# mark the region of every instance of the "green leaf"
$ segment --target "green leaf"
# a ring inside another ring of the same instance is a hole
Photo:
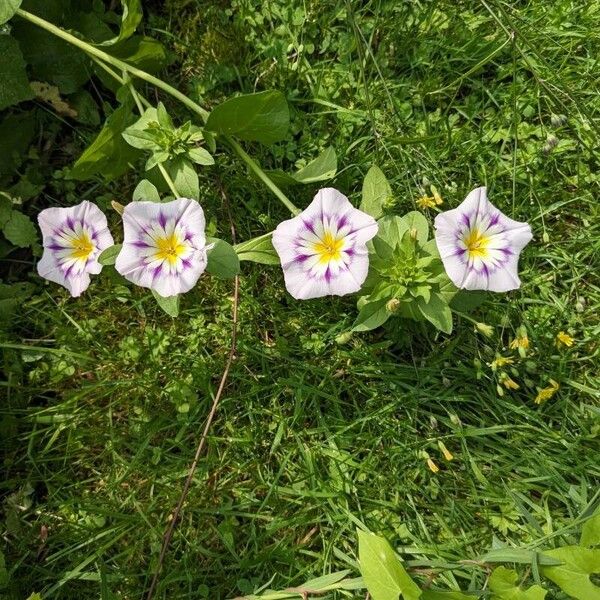
[[[466,313],[470,312],[484,303],[489,296],[489,293],[485,291],[471,291],[462,289],[455,293],[455,295],[451,303],[451,307],[457,311]]]
[[[126,62],[131,65],[148,72],[157,72],[167,66],[168,61],[164,46],[159,41],[149,37],[136,35],[110,48],[110,54]]]
[[[427,589],[429,590],[423,590],[421,600],[478,600],[479,596],[465,594],[459,591],[442,591]]]
[[[3,233],[7,240],[16,246],[24,248],[30,246],[37,241],[37,230],[30,218],[22,213],[18,211],[13,210],[8,220],[3,227]]]
[[[127,143],[135,148],[147,150],[160,149],[161,147],[157,142],[154,135],[147,131],[150,123],[154,122],[158,123],[158,112],[156,108],[150,106],[137,121],[123,131],[122,136]]]
[[[582,529],[580,545],[588,548],[593,546],[600,545],[600,509],[598,509],[594,515],[585,522]]]
[[[134,191],[132,196],[133,201],[142,201],[161,202],[161,198],[157,189],[151,182],[146,179],[144,179],[139,182]]]
[[[403,221],[407,224],[407,229],[416,231],[416,239],[422,244],[428,241],[429,233],[429,223],[423,214],[417,211],[411,211],[402,217]]]
[[[567,546],[552,550],[545,551],[544,555],[561,560],[564,564],[558,566],[544,567],[540,568],[541,573],[561,588],[566,594],[578,600],[600,600],[600,588],[591,582],[590,575],[595,574],[600,574],[600,550],[590,549],[577,546]]]
[[[116,259],[122,248],[122,244],[116,244],[110,247],[109,247],[102,251],[98,258],[98,262],[102,265],[106,266],[109,265],[115,265]]]
[[[22,0],[3,0],[0,4],[0,25],[2,25],[12,18],[21,5]]]
[[[33,111],[23,113],[9,114],[0,122],[0,175],[12,175],[17,168],[21,165],[33,140],[37,127],[36,113]]]
[[[141,4],[141,0],[121,0],[121,4],[123,9],[119,34],[117,36],[96,45],[99,46],[111,46],[128,38],[133,34],[141,21],[143,16]]]
[[[244,95],[227,100],[214,108],[210,114],[206,124],[206,129],[216,133],[231,135],[247,141],[256,141],[269,144],[285,139],[289,126],[289,111],[286,99],[282,93],[277,91],[266,91],[254,94]]]
[[[189,150],[187,154],[189,159],[197,164],[202,165],[208,166],[214,164],[214,159],[211,155],[206,149],[198,147],[193,149]]]
[[[334,148],[330,146],[318,156],[293,175],[293,179],[299,183],[306,184],[317,182],[330,179],[335,176],[337,169],[337,157]]]
[[[131,122],[133,118],[129,102],[115,110],[106,121],[104,126],[94,141],[83,153],[70,171],[70,178],[78,180],[86,180],[98,175],[102,175],[108,179],[117,178],[125,172],[131,163],[135,161],[139,154],[137,150],[130,147],[123,139],[122,132]]]
[[[359,554],[360,570],[367,588],[373,600],[397,600],[401,593],[403,600],[418,600],[421,596],[421,591],[408,574],[394,551],[386,540],[371,533],[358,530],[359,544]]]
[[[208,252],[208,262],[206,270],[217,277],[226,279],[235,277],[240,271],[240,262],[235,250],[230,244],[222,240],[214,238],[208,238],[207,243],[214,245]]]
[[[33,593],[26,599],[29,600],[43,600],[41,594],[37,593]]]
[[[492,593],[492,600],[544,600],[547,591],[538,585],[534,585],[526,590],[518,586],[518,581],[519,577],[517,572],[500,565],[493,571],[489,580],[489,587]]]
[[[417,305],[420,313],[439,330],[445,333],[450,334],[452,331],[452,314],[448,305],[440,294],[434,292],[431,297],[428,303],[426,303],[419,298]]]
[[[0,111],[8,107],[33,98],[34,96],[30,87],[26,72],[26,65],[22,53],[16,40],[10,36],[5,34],[0,34]],[[0,7],[0,16],[3,9]]]
[[[180,197],[182,197],[199,200],[199,179],[196,171],[192,163],[185,158],[181,157],[169,163],[167,170],[171,178]]]
[[[376,238],[385,242],[390,249],[393,249],[400,244],[404,235],[408,229],[408,223],[399,216],[386,216],[378,220],[378,232]],[[387,249],[382,258],[386,258]],[[377,246],[375,245],[378,254]]]
[[[280,259],[272,244],[270,233],[268,236],[261,236],[238,244],[234,246],[236,252],[240,261],[248,261],[270,265],[280,265]]]
[[[91,94],[86,90],[80,90],[69,98],[69,103],[77,113],[76,118],[78,122],[95,127],[100,125],[100,116],[97,105]]]
[[[385,308],[389,298],[384,298],[373,302],[368,302],[362,306],[356,319],[352,327],[352,331],[359,332],[370,331],[384,324],[390,316],[389,311]]]
[[[386,202],[392,195],[392,191],[389,182],[379,167],[373,165],[368,171],[363,183],[362,192],[362,198],[359,209],[378,220],[383,214],[384,206]]]
[[[552,566],[561,564],[561,561],[533,551],[522,548],[499,548],[490,551],[484,555],[478,557],[477,562],[494,563],[512,563],[527,564],[531,565],[535,561],[540,565]]]
[[[179,312],[179,305],[180,297],[179,295],[175,296],[165,297],[161,296],[152,289],[152,293],[156,301],[159,306],[165,313],[174,318],[178,316]]]
[[[344,579],[350,572],[349,570],[345,570],[333,573],[312,579],[299,586],[298,585],[298,590],[309,593],[317,593],[321,591],[326,591],[330,587]]]
[[[11,199],[4,195],[0,194],[0,228],[3,228],[10,218],[12,211],[12,203]]]

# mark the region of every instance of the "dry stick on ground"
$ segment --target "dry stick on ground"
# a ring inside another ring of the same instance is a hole
[[[215,396],[200,440],[180,497],[164,535],[158,562],[146,599],[152,600],[169,546],[183,506],[189,492],[190,486],[204,448],[207,436],[215,416],[233,362],[236,358],[237,327],[238,321],[239,278],[237,274],[234,280],[234,289],[232,311],[232,324],[230,349],[223,373]],[[217,182],[224,205],[228,214],[233,245],[236,243],[236,234],[228,198],[220,178]]]

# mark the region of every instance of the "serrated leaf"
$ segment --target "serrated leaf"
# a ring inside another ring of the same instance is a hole
[[[206,243],[214,245],[208,252],[208,261],[206,270],[217,277],[227,279],[235,277],[240,272],[240,264],[238,256],[234,248],[228,243],[222,240],[214,238],[208,238]]]
[[[0,3],[0,25],[2,25],[11,19],[19,8],[21,4],[22,0],[3,0]]]
[[[359,332],[363,332],[372,330],[384,324],[390,316],[390,314],[386,307],[388,301],[387,297],[373,302],[368,302],[362,306],[356,319],[352,327],[352,331]]]
[[[492,593],[492,600],[544,600],[547,591],[538,585],[534,585],[526,590],[518,585],[519,576],[517,572],[500,565],[492,573],[489,580],[489,588]]]
[[[392,191],[389,182],[379,167],[373,165],[368,171],[363,183],[362,192],[362,197],[359,209],[378,220],[383,214],[384,206],[386,202],[392,195]]]
[[[597,509],[595,514],[583,524],[581,536],[580,545],[584,547],[590,547],[600,545],[600,509]]]
[[[211,154],[205,149],[198,147],[199,148],[194,148],[188,151],[187,155],[190,160],[197,164],[207,166],[213,165],[215,161]]]
[[[156,301],[159,306],[165,313],[174,318],[178,316],[179,310],[180,296],[178,295],[176,296],[164,297],[152,290],[152,294],[156,300]]]
[[[34,95],[29,85],[26,70],[26,64],[22,53],[16,40],[12,36],[0,34],[0,110],[19,103],[23,101],[32,99]],[[1,16],[3,8],[0,8],[0,16]]]
[[[143,16],[141,2],[141,0],[121,0],[122,9],[123,11],[121,19],[120,30],[118,35],[110,39],[95,45],[100,46],[111,46],[128,38],[133,34],[141,21]]]
[[[131,122],[133,118],[130,104],[125,104],[115,110],[106,121],[103,128],[95,139],[76,162],[69,174],[70,178],[78,180],[86,180],[98,175],[102,175],[109,180],[121,176],[129,166],[139,156],[139,152],[128,145],[122,137],[122,132]]]
[[[240,261],[249,261],[261,264],[274,265],[280,265],[280,259],[272,244],[270,233],[269,236],[263,236],[237,244],[234,247]]]
[[[176,189],[179,196],[192,199],[199,200],[199,179],[196,171],[192,163],[185,158],[181,157],[171,162],[167,165],[167,170],[174,183]]]
[[[330,146],[314,159],[292,176],[294,180],[299,183],[306,184],[317,182],[330,179],[335,176],[337,169],[337,156],[334,148]]]
[[[132,197],[133,201],[144,201],[161,202],[160,194],[155,186],[151,182],[146,179],[142,179],[138,184],[134,190]]]
[[[227,100],[213,109],[208,118],[206,125],[207,130],[217,133],[231,135],[246,141],[256,141],[269,144],[282,140],[286,137],[289,126],[289,109],[284,95],[277,91],[267,91],[254,94],[243,95]]]
[[[439,293],[433,293],[427,303],[419,299],[417,305],[418,309],[422,316],[435,326],[439,330],[450,335],[452,331],[452,314],[448,305]]]
[[[541,567],[541,573],[561,588],[566,594],[578,600],[600,600],[600,587],[594,585],[590,579],[591,574],[600,574],[600,550],[585,548],[578,546],[567,546],[543,552],[544,555],[560,560],[564,563],[559,566]]]
[[[30,218],[22,213],[18,211],[13,210],[9,218],[3,227],[2,231],[7,240],[16,246],[24,248],[30,246],[37,241],[37,230]]]
[[[421,596],[421,591],[405,570],[399,559],[387,541],[379,536],[358,530],[359,544],[359,556],[360,570],[367,588],[373,600],[397,600],[401,593],[403,600],[418,600]]]
[[[106,266],[115,264],[116,259],[122,248],[122,244],[115,244],[101,252],[101,253],[98,257],[98,262],[102,265]]]

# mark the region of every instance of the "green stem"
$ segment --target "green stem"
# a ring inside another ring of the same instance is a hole
[[[53,34],[71,44],[79,48],[91,56],[106,62],[117,68],[156,86],[180,101],[194,112],[199,115],[203,122],[207,121],[209,112],[204,109],[181,92],[160,79],[117,58],[67,32],[47,21],[22,9],[18,9],[16,14]],[[228,136],[223,136],[233,150],[285,206],[296,216],[300,211],[237,142]],[[105,70],[113,76],[117,75],[104,65]],[[117,76],[118,80],[124,83],[123,79]]]
[[[253,159],[246,153],[239,143],[229,136],[225,134],[223,137],[233,150],[247,165],[252,171],[273,193],[294,216],[301,212],[287,197],[271,179],[267,175]]]
[[[190,99],[181,92],[160,79],[117,58],[82,40],[47,21],[37,16],[22,9],[18,9],[16,14],[21,17],[50,32],[58,37],[79,48],[85,52],[100,59],[149,83],[163,90],[176,98],[189,108],[200,116],[203,122],[206,122],[209,112]]]

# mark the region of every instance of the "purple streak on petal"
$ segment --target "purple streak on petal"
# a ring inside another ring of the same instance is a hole
[[[495,213],[490,217],[490,221],[489,226],[492,227],[496,225],[500,222],[500,213]]]
[[[345,249],[343,252],[347,254],[347,256],[352,257],[356,256],[355,255],[355,251],[354,247],[352,247]]]
[[[471,217],[469,214],[463,213],[460,218],[461,221],[466,227],[470,228]]]
[[[166,225],[167,220],[165,215],[162,211],[159,211],[158,220],[160,226],[164,229]]]
[[[154,268],[153,270],[152,277],[153,281],[162,274],[163,269],[162,266],[162,262],[161,264]]]
[[[70,216],[68,216],[66,220],[66,224],[69,229],[73,230],[74,228],[74,222],[72,217]]]
[[[337,227],[340,229],[346,226],[349,222],[349,220],[346,214],[345,214],[338,217]]]
[[[328,266],[325,272],[324,277],[327,283],[330,283],[333,276],[332,277],[331,271],[329,266]]]
[[[295,262],[300,264],[306,261],[309,257],[308,255],[300,254],[296,256],[295,256],[293,260]]]
[[[311,219],[308,220],[303,218],[302,221],[304,227],[314,234],[315,233],[314,226],[314,221]]]
[[[188,230],[186,230],[184,236],[184,241],[190,242],[193,240],[194,234]]]
[[[188,258],[184,258],[186,259],[182,259],[182,270],[188,269],[192,267],[192,263],[190,259]]]
[[[148,248],[151,246],[145,242],[141,240],[136,240],[130,243],[135,247],[139,249]]]

